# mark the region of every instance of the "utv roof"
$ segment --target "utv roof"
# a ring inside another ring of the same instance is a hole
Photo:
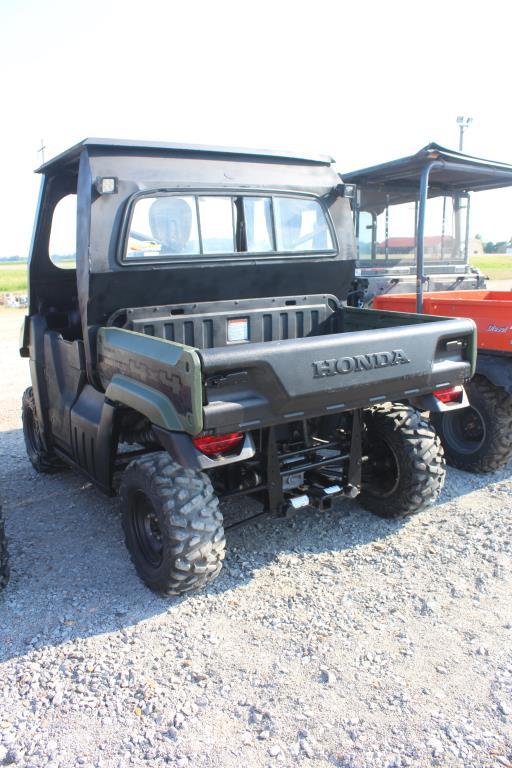
[[[499,188],[512,186],[512,165],[470,156],[441,146],[435,143],[430,143],[414,154],[378,165],[341,174],[343,181],[356,184],[371,192],[371,200],[384,199],[386,194],[390,195],[389,202],[408,202],[417,199],[422,169],[432,160],[442,161],[443,166],[432,168],[429,178],[429,197]]]
[[[166,157],[179,156],[202,156],[210,158],[214,157],[248,159],[261,158],[268,161],[283,161],[303,163],[317,165],[330,165],[335,162],[331,156],[300,154],[284,151],[273,151],[265,149],[250,149],[242,148],[149,141],[96,138],[87,138],[37,168],[35,172],[42,173],[66,169],[71,171],[77,170],[80,155],[84,149],[92,150],[96,153],[112,155],[161,155]]]

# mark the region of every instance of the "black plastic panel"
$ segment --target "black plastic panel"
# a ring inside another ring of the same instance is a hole
[[[62,338],[61,334],[55,331],[47,331],[44,335],[44,365],[45,379],[52,434],[55,442],[69,450],[71,445],[70,424],[70,411],[85,383],[85,360],[83,342],[79,341],[70,342]]]
[[[512,394],[512,349],[510,354],[506,353],[498,354],[489,353],[479,349],[478,354],[476,372],[488,378],[495,386],[503,388],[508,394]]]
[[[279,263],[265,262],[240,261],[235,264],[200,265],[182,266],[178,268],[161,267],[151,270],[139,268],[133,265],[118,271],[90,275],[90,288],[91,298],[88,305],[89,325],[105,325],[112,314],[123,307],[136,307],[190,304],[196,302],[213,302],[282,296],[319,295],[332,292],[340,301],[346,298],[354,273],[354,262],[326,258],[301,260],[291,257]]]

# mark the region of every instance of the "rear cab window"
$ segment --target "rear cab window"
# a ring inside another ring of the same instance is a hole
[[[334,232],[327,213],[319,198],[260,194],[232,195],[198,194],[190,195],[156,194],[137,198],[132,205],[127,238],[122,257],[125,262],[135,262],[177,260],[215,256],[301,254],[332,254],[336,252]]]

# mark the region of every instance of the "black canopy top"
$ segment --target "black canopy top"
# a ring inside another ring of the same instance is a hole
[[[57,170],[77,171],[80,155],[84,149],[111,155],[137,155],[186,156],[223,157],[255,160],[259,158],[264,162],[280,161],[319,165],[330,165],[335,162],[332,157],[319,155],[300,154],[284,151],[272,151],[265,149],[247,149],[243,148],[148,141],[98,138],[87,138],[35,169],[39,173],[51,173]]]
[[[430,143],[415,154],[378,165],[341,174],[343,181],[361,186],[363,202],[370,200],[377,205],[385,203],[386,196],[389,195],[389,203],[410,202],[417,198],[422,170],[431,160],[442,161],[442,166],[432,168],[429,178],[429,197],[460,194],[466,192],[500,188],[512,186],[512,165],[478,158],[445,148],[435,143]]]

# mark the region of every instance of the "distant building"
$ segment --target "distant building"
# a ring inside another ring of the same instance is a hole
[[[468,249],[469,256],[484,256],[484,251],[483,242],[478,238],[469,238]]]
[[[432,255],[440,255],[442,250],[443,255],[451,255],[456,240],[451,236],[446,236],[436,235],[434,236],[425,236],[424,241],[424,250],[425,256]],[[389,237],[387,241],[387,253],[393,255],[399,255],[414,256],[415,250],[415,237]],[[377,244],[377,254],[386,254],[386,240]]]
[[[455,239],[451,236],[432,235],[424,237],[424,250],[425,256],[451,256],[455,247]],[[396,256],[400,255],[414,257],[415,253],[415,237],[389,237],[387,241],[387,254]],[[484,254],[483,244],[481,240],[477,238],[471,238],[468,242],[468,254],[470,257],[475,256],[480,256]],[[377,244],[377,254],[381,255],[386,253],[386,240]]]

